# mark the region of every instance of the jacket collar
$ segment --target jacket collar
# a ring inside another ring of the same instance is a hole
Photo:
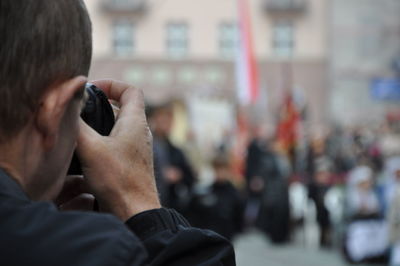
[[[26,201],[30,201],[30,200],[19,184],[7,173],[2,169],[0,167],[0,195],[4,195],[6,196],[15,198]]]

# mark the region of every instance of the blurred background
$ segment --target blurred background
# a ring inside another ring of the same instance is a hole
[[[125,81],[145,90],[148,120],[154,136],[155,172],[163,205],[180,210],[193,225],[214,230],[232,240],[236,248],[238,265],[346,265],[351,264],[400,265],[400,0],[85,0],[93,22],[94,54],[90,79],[109,77]]]

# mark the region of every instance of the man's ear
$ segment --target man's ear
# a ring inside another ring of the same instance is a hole
[[[59,131],[62,119],[70,104],[74,99],[75,95],[79,94],[80,91],[83,90],[84,86],[87,81],[87,78],[83,76],[78,76],[60,83],[56,83],[48,88],[40,100],[40,104],[35,116],[35,125],[42,137],[44,148],[48,151],[52,149],[57,141]]]

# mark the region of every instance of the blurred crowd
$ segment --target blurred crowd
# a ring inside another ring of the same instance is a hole
[[[283,145],[276,134],[267,134],[258,127],[251,132],[248,142],[242,175],[238,175],[234,170],[236,161],[232,159],[232,147],[225,142],[215,145],[212,157],[202,155],[193,134],[189,134],[186,145],[178,148],[169,138],[173,120],[173,110],[170,103],[156,107],[149,107],[147,113],[154,140],[154,149],[155,171],[159,192],[164,206],[174,208],[185,215],[194,226],[213,230],[232,240],[243,231],[256,228],[265,234],[273,244],[281,245],[294,241],[296,232],[304,230],[313,212],[315,222],[318,226],[318,246],[322,248],[333,248],[341,251],[343,255],[349,262],[356,263],[381,262],[396,265],[400,264],[400,125],[399,120],[388,119],[378,127],[352,127],[344,128],[336,127],[329,132],[296,140],[291,146]],[[211,169],[213,178],[210,182],[203,182],[199,176],[204,167]]]

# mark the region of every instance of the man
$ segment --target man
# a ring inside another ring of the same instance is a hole
[[[205,190],[200,191],[196,193],[191,203],[190,209],[192,214],[188,216],[188,219],[192,224],[201,228],[207,228],[219,233],[228,239],[232,239],[243,230],[243,216],[244,204],[239,190],[232,184],[233,176],[230,162],[227,155],[222,153],[216,155],[212,162],[211,162],[214,174],[214,182]]]
[[[161,208],[154,182],[151,137],[144,114],[143,96],[140,91],[124,83],[108,80],[94,82],[109,98],[119,102],[121,107],[115,126],[109,137],[102,137],[80,120],[79,115],[84,102],[84,89],[91,59],[91,24],[82,0],[1,0],[0,5],[0,58],[2,63],[0,70],[0,159],[0,265],[7,265],[162,265],[235,265],[233,248],[221,237],[214,233],[193,228],[175,211]],[[81,160],[85,179],[77,177],[64,178],[75,147]],[[61,209],[84,209],[91,206],[88,192],[94,195],[102,213],[71,211],[61,212],[50,202],[56,198]]]
[[[186,214],[190,198],[192,187],[195,181],[194,173],[190,164],[182,150],[174,145],[169,138],[172,129],[173,119],[173,107],[171,103],[167,103],[159,106],[149,107],[148,116],[149,124],[153,134],[154,140],[154,157],[157,164],[156,171],[156,177],[161,193],[161,197],[163,205],[170,207],[182,213]]]

